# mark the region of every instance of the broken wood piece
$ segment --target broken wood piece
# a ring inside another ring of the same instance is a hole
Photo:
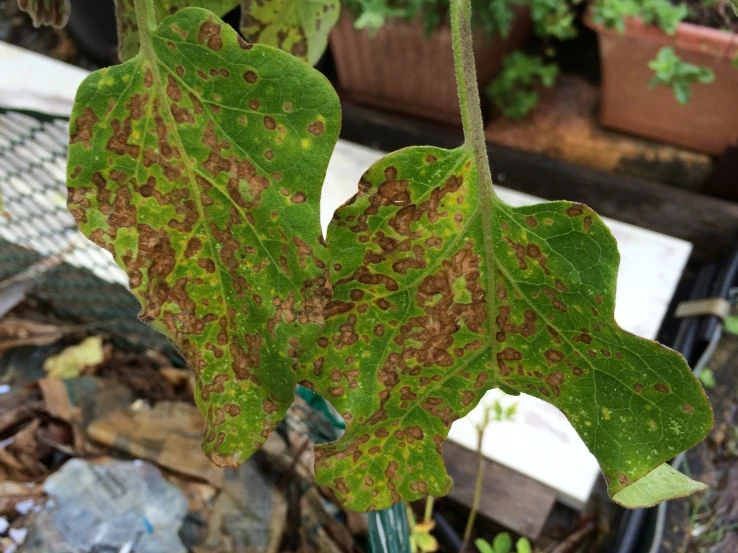
[[[516,533],[534,540],[538,538],[555,503],[557,491],[520,473],[489,460],[485,459],[483,486],[479,507],[479,514],[500,524]],[[449,474],[455,483],[448,497],[470,509],[473,501],[477,465],[475,453],[447,440],[443,447],[443,457]]]
[[[178,473],[201,479],[219,488],[223,485],[223,471],[217,467],[202,453],[201,442],[205,427],[205,422],[199,410],[194,406],[186,403],[160,402],[149,410],[139,411],[128,409],[113,412],[101,419],[91,423],[87,430],[88,435],[91,439],[110,447],[127,453],[136,458],[147,460]]]

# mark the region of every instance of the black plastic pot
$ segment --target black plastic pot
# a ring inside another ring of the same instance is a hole
[[[117,47],[117,33],[114,4],[113,0],[71,0],[72,8],[68,25],[69,31],[85,55],[103,65],[110,65],[118,62]]]

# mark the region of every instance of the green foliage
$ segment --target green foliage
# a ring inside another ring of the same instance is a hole
[[[261,446],[292,402],[297,354],[313,343],[322,325],[327,255],[322,244],[318,205],[324,174],[340,128],[340,106],[335,92],[323,76],[287,53],[266,46],[246,44],[231,28],[203,9],[187,8],[165,19],[156,29],[144,29],[142,52],[124,64],[92,73],[80,87],[72,116],[68,171],[69,207],[83,233],[111,253],[129,275],[131,289],[142,305],[141,317],[173,340],[197,375],[196,400],[207,420],[204,450],[217,464],[237,466]]]
[[[450,5],[450,0],[344,0],[345,5],[353,14],[355,18],[355,28],[360,29],[367,29],[374,32],[386,24],[387,20],[395,18],[411,19],[418,16],[423,23],[426,32],[429,36],[438,26],[447,21]],[[523,4],[530,0],[472,0],[474,15],[474,25],[478,28],[483,29],[488,37],[507,36],[514,17],[513,6]]]
[[[439,450],[452,422],[468,413],[487,390],[495,386],[512,393],[526,392],[560,408],[599,460],[613,496],[682,450],[699,441],[711,426],[711,414],[701,388],[680,354],[619,330],[612,316],[618,255],[614,239],[599,218],[586,206],[563,201],[514,209],[496,199],[488,212],[480,208],[478,177],[468,149],[447,150],[415,146],[392,154],[377,162],[362,178],[358,195],[337,211],[328,231],[333,294],[319,348],[299,364],[298,380],[330,400],[347,421],[347,431],[338,441],[318,447],[315,473],[320,484],[332,486],[347,507],[361,510],[386,507],[394,502],[447,493],[451,486]]]
[[[714,374],[711,369],[705,367],[699,373],[698,377],[701,383],[707,388],[715,388],[715,383]]]
[[[574,39],[577,35],[577,31],[575,25],[576,14],[573,8],[573,4],[579,4],[582,0],[575,0],[574,2],[558,0],[529,0],[531,12],[531,16],[534,22],[536,34],[543,38],[552,37],[561,40]]]
[[[56,28],[63,28],[67,23],[71,10],[69,0],[18,0],[18,5],[21,10],[28,13],[31,17],[35,27],[43,26],[52,26]]]
[[[727,317],[725,321],[724,328],[725,331],[730,334],[738,335],[738,316],[733,315]]]
[[[140,46],[139,39],[139,30],[134,5],[136,0],[115,0],[118,35],[118,45],[119,57],[121,61],[126,61],[138,54]],[[224,15],[238,6],[240,0],[152,0],[153,7],[157,22],[185,7],[195,7],[206,8],[220,17]]]
[[[320,190],[341,123],[339,101],[328,81],[308,65],[270,46],[248,44],[214,15],[197,7],[180,10],[156,26],[152,3],[136,0],[141,49],[129,62],[91,74],[80,87],[72,116],[68,173],[69,207],[84,234],[110,252],[129,275],[132,291],[142,304],[142,318],[177,343],[197,377],[196,400],[208,423],[202,447],[220,466],[237,466],[262,445],[292,402],[295,381],[329,399],[347,423],[341,439],[316,448],[316,481],[331,488],[349,509],[370,510],[449,491],[451,484],[439,452],[452,422],[470,411],[489,388],[498,387],[511,394],[527,393],[555,405],[566,415],[600,463],[613,499],[631,507],[686,493],[700,486],[662,464],[704,438],[713,421],[703,390],[679,353],[621,331],[613,317],[618,254],[614,239],[595,212],[580,204],[560,201],[513,209],[493,195],[479,112],[474,114],[474,135],[456,150],[412,146],[374,163],[361,180],[358,194],[336,211],[324,246],[319,223]],[[457,2],[455,40],[465,130],[469,134],[470,108],[478,105],[471,60],[461,57],[459,43],[471,48],[471,26],[457,27],[466,2]]]
[[[529,113],[539,102],[539,90],[541,86],[549,88],[554,84],[558,71],[557,65],[545,62],[540,56],[529,55],[517,50],[503,60],[502,70],[487,88],[487,94],[490,99],[502,112],[506,116],[519,120]]]
[[[289,52],[293,55],[313,65],[318,62],[327,46],[329,32],[338,20],[340,9],[340,0],[243,0],[241,29],[247,39],[252,42],[273,46]]]
[[[317,62],[327,47],[328,34],[339,18],[340,0],[152,0],[157,22],[185,7],[199,7],[208,9],[220,17],[233,10],[240,4],[242,13],[241,30],[249,41],[279,48],[313,65]],[[139,50],[138,27],[134,6],[136,0],[115,0],[119,42],[119,57],[123,62],[136,55]]]
[[[474,543],[481,553],[531,553],[532,549],[529,541],[524,537],[519,538],[516,544],[516,551],[512,552],[512,539],[509,534],[505,532],[496,535],[492,544],[483,539],[477,539]]]
[[[687,17],[688,11],[686,3],[675,4],[669,0],[595,0],[592,5],[593,20],[610,28],[614,28],[622,33],[625,29],[625,17],[639,17],[647,24],[657,25],[669,34],[675,34],[677,25]]]
[[[406,508],[410,537],[410,548],[413,553],[431,553],[437,551],[439,547],[437,540],[431,533],[435,526],[435,521],[430,520],[417,523],[412,510],[409,506]]]
[[[698,66],[682,61],[672,48],[664,47],[659,50],[656,59],[650,62],[648,67],[656,73],[649,83],[650,90],[660,85],[669,87],[673,90],[676,100],[683,105],[687,104],[691,96],[691,86],[696,83],[710,83],[714,81],[714,74],[711,69]]]

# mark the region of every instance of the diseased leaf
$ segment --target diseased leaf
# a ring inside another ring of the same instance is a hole
[[[243,0],[242,11],[241,29],[245,37],[252,42],[270,45],[286,51],[312,65],[316,65],[326,48],[330,30],[337,22],[340,11],[340,0]]]
[[[18,0],[18,5],[21,10],[29,14],[35,27],[46,26],[51,26],[57,28],[61,28],[65,27],[68,21],[71,9],[69,0]]]
[[[121,61],[127,61],[136,55],[139,50],[139,33],[134,4],[134,0],[115,0],[118,35],[119,57]],[[161,21],[167,16],[175,13],[179,10],[188,7],[197,7],[206,8],[220,18],[237,7],[240,0],[151,0],[153,4],[157,21]]]
[[[489,388],[498,387],[510,393],[525,392],[555,405],[566,415],[600,463],[612,497],[672,457],[702,440],[712,425],[712,413],[704,393],[682,357],[674,351],[621,330],[613,319],[618,254],[615,240],[599,217],[585,205],[561,201],[514,209],[495,197],[489,213],[482,213],[476,170],[467,147],[449,150],[415,146],[389,155],[372,166],[360,181],[358,194],[337,211],[327,233],[334,296],[326,311],[326,324],[312,359],[301,361],[298,380],[330,400],[347,421],[347,431],[338,441],[318,447],[316,454],[317,482],[332,487],[341,501],[352,510],[381,509],[401,500],[412,501],[427,494],[445,495],[452,486],[441,457],[441,446],[453,421],[469,412]]]
[[[327,290],[318,203],[329,158],[340,128],[340,104],[329,82],[312,68],[278,49],[244,43],[234,30],[203,9],[187,8],[169,17],[146,36],[141,53],[124,64],[92,73],[80,87],[72,117],[68,172],[69,206],[83,233],[110,252],[129,275],[131,289],[143,306],[141,317],[177,343],[197,377],[196,400],[207,420],[204,450],[219,465],[237,465],[259,448],[292,402],[294,386],[293,365],[306,344],[313,344],[320,329]]]
[[[704,483],[692,480],[669,465],[664,463],[633,484],[626,487],[612,497],[613,501],[626,508],[644,508],[651,507],[665,500],[677,497],[683,497],[708,488]]]

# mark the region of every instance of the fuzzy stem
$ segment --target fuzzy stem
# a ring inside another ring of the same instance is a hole
[[[476,167],[480,186],[480,199],[483,204],[491,204],[491,198],[495,197],[484,134],[483,123],[473,48],[473,36],[471,24],[471,0],[453,0],[451,7],[451,21],[454,61],[465,141],[465,146],[471,149]]]
[[[468,546],[470,541],[472,531],[478,510],[481,497],[484,469],[484,457],[482,451],[482,447],[485,428],[483,427],[478,429],[478,444],[476,454],[477,468],[475,488],[472,505],[465,529],[462,544],[458,553],[464,553]]]
[[[134,0],[135,10],[139,33],[139,38],[142,50],[146,51],[152,49],[150,34],[156,28],[156,24],[154,6],[152,0]]]
[[[434,496],[430,495],[426,499],[425,509],[424,516],[424,522],[428,522],[432,520],[432,515],[434,503]]]

